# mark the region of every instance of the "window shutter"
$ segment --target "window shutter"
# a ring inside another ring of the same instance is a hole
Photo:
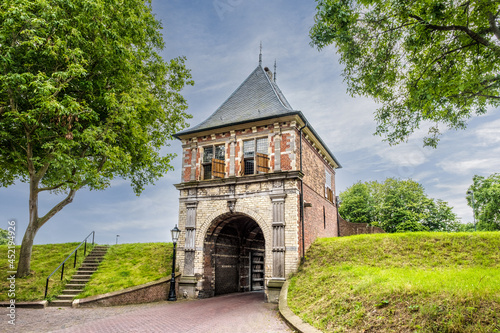
[[[243,155],[240,160],[240,166],[239,175],[242,176],[244,175],[244,164],[245,166]]]
[[[256,155],[257,168],[257,172],[268,173],[270,169],[269,166],[269,158],[266,154],[258,153]]]
[[[216,178],[224,178],[225,174],[225,163],[223,160],[215,159],[216,158],[212,159],[212,176]]]

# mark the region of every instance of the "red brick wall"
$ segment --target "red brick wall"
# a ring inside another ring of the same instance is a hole
[[[281,137],[281,152],[288,152],[288,154],[281,154],[281,170],[284,171],[291,171],[292,169],[292,161],[290,157],[291,150],[293,138],[291,134],[283,134]],[[294,146],[297,147],[299,146]]]
[[[363,234],[384,233],[386,232],[383,229],[375,226],[372,226],[366,223],[355,223],[347,221],[340,217],[339,221],[340,229],[340,236],[346,236]]]
[[[330,187],[335,193],[335,172],[312,145],[310,142],[303,137],[302,142],[302,159],[303,157],[302,169],[304,176],[303,181],[305,209],[304,210],[304,217],[305,237],[304,241],[306,250],[314,241],[317,237],[334,237],[338,235],[337,218],[337,211],[336,206],[325,197],[325,180],[326,182],[325,170],[329,171],[331,175],[331,182]],[[297,169],[300,169],[300,136],[297,130]],[[300,240],[301,245],[303,240]]]
[[[334,237],[338,235],[337,226],[337,211],[335,206],[323,196],[319,195],[310,187],[304,183],[304,196],[305,206],[304,210],[305,242],[306,251],[316,238],[321,237]]]
[[[191,173],[191,163],[192,153],[191,149],[185,147],[183,155],[183,160],[182,164],[184,168],[183,171],[183,181],[186,182],[190,181]]]

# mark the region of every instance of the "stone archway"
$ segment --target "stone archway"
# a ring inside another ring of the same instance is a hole
[[[227,213],[219,216],[213,221],[205,234],[203,260],[203,282],[199,297],[210,297],[227,293],[260,290],[264,290],[265,256],[265,240],[263,232],[255,220],[245,214],[239,213]]]

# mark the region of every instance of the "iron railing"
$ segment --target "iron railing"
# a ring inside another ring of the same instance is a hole
[[[63,279],[65,263],[73,254],[74,252],[74,267],[76,267],[76,265],[78,249],[84,244],[84,256],[86,255],[87,241],[87,240],[92,234],[92,245],[94,245],[95,231],[93,231],[77,246],[59,266],[47,277],[45,290],[44,299],[47,298],[47,294],[48,290],[49,282],[50,277],[55,274],[57,270],[62,267],[61,274],[61,280]]]

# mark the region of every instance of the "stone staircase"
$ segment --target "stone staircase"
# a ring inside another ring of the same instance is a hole
[[[61,295],[57,296],[55,300],[49,302],[49,306],[60,307],[71,307],[74,297],[78,295],[84,289],[85,285],[90,279],[91,276],[97,269],[108,249],[108,246],[95,246],[93,250],[88,255],[84,260],[77,272],[73,275],[71,280],[66,285]]]

